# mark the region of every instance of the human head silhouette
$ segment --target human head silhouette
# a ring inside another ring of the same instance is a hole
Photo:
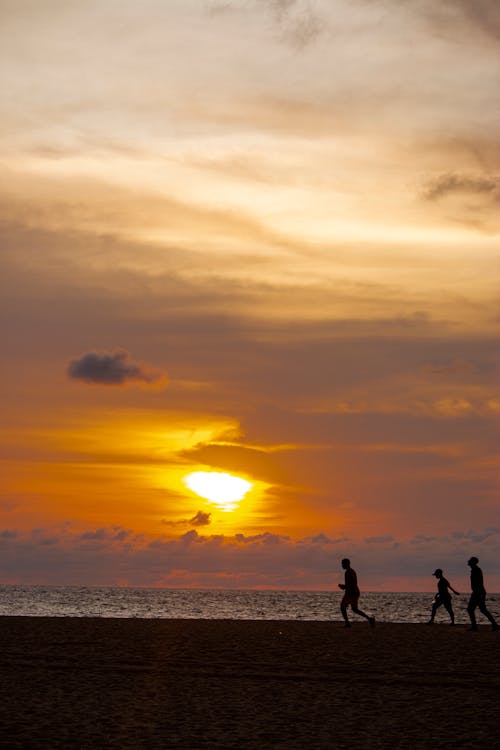
[[[350,566],[350,560],[347,558],[345,558],[341,560],[341,565],[343,569],[348,569]]]
[[[439,568],[435,570],[433,574],[436,578],[441,578],[443,574],[443,573],[442,569],[439,569]]]
[[[467,563],[470,567],[472,567],[477,565],[479,561],[477,557],[474,556],[470,558]]]

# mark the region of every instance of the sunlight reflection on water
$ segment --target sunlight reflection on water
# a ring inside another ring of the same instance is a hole
[[[45,616],[72,616],[191,619],[328,620],[339,620],[340,591],[261,591],[239,590],[192,590],[37,586],[0,586],[0,615]],[[375,593],[367,592],[362,594],[359,606],[368,613],[373,614],[379,621],[394,622],[426,622],[429,616],[433,593]],[[468,622],[466,610],[468,595],[453,598],[457,623]],[[488,598],[489,609],[497,617],[500,610],[500,595],[491,594]],[[436,622],[448,622],[448,615],[444,612],[437,615]]]

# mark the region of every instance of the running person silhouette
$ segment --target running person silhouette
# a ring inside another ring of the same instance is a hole
[[[482,570],[478,565],[479,561],[477,557],[471,557],[467,563],[471,569],[470,577],[472,593],[467,608],[471,623],[471,627],[469,629],[474,631],[478,629],[475,614],[476,608],[479,608],[480,612],[485,615],[492,625],[492,630],[498,630],[499,627],[493,616],[486,607],[486,591],[484,585]]]
[[[445,607],[450,616],[451,621],[450,625],[454,625],[454,614],[451,602],[452,602],[450,590],[457,595],[460,593],[454,589],[446,578],[444,578],[442,569],[438,568],[433,574],[438,580],[437,584],[438,592],[434,599],[431,612],[431,617],[428,624],[433,624],[436,613],[438,609],[441,605]]]
[[[346,608],[350,605],[353,612],[368,620],[372,628],[375,624],[375,618],[366,614],[358,608],[358,603],[360,592],[358,585],[356,572],[351,568],[349,558],[344,558],[341,562],[342,567],[345,571],[345,580],[344,584],[338,584],[339,588],[344,591],[344,595],[342,599],[340,607],[346,628],[350,628],[351,624],[349,621]]]

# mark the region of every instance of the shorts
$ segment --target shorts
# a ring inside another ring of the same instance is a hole
[[[443,596],[439,594],[437,594],[434,601],[435,605],[438,606],[442,605],[446,608],[450,607],[452,602],[452,600],[451,596]]]
[[[345,607],[350,606],[354,609],[358,609],[359,594],[344,593],[341,603],[341,607]]]
[[[470,597],[468,605],[468,609],[474,609],[478,606],[480,609],[485,608],[486,604],[486,594],[473,592]]]

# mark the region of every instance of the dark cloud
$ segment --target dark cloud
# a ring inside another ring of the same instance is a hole
[[[372,544],[381,544],[385,543],[394,542],[394,537],[391,535],[384,535],[382,536],[377,536],[367,537],[364,539],[365,543]]]
[[[492,527],[493,528],[488,528],[480,532],[469,530],[465,532],[463,531],[456,531],[452,533],[452,539],[471,541],[475,543],[480,543],[491,537],[500,535],[500,528]]]
[[[84,541],[94,541],[98,540],[117,541],[122,542],[128,537],[132,535],[132,531],[123,528],[119,526],[114,526],[110,528],[101,528],[91,531],[84,532],[79,536],[79,540]]]
[[[0,540],[4,540],[15,539],[17,538],[18,534],[17,530],[16,530],[5,529],[0,531]]]
[[[70,378],[83,381],[87,383],[116,386],[120,386],[130,383],[141,383],[151,385],[157,384],[165,381],[166,375],[160,371],[151,368],[141,363],[134,362],[127,351],[119,349],[109,353],[89,352],[69,362],[67,372]]]
[[[410,544],[417,545],[429,544],[437,541],[438,537],[420,534],[417,534],[414,538],[410,540]]]
[[[162,519],[161,521],[162,525],[174,527],[179,526],[184,526],[191,525],[196,527],[209,525],[211,522],[211,513],[199,510],[192,518],[183,518],[179,520],[172,520]]]
[[[320,533],[314,536],[304,539],[304,543],[318,544],[327,545],[335,545],[349,541],[348,537],[343,536],[333,539],[329,537],[323,533]]]
[[[254,543],[270,545],[281,544],[279,543],[290,541],[290,537],[283,535],[267,532],[266,532],[255,535],[250,535],[248,536],[242,533],[236,534],[235,538],[239,543],[246,544],[256,544]]]
[[[459,193],[484,195],[491,194],[500,187],[500,179],[487,176],[481,176],[453,173],[447,173],[438,176],[429,181],[424,185],[423,196],[426,200],[433,201],[438,200],[447,196]]]
[[[196,526],[203,526],[211,524],[210,516],[211,518],[211,513],[199,510],[193,518],[189,519],[189,524]]]

